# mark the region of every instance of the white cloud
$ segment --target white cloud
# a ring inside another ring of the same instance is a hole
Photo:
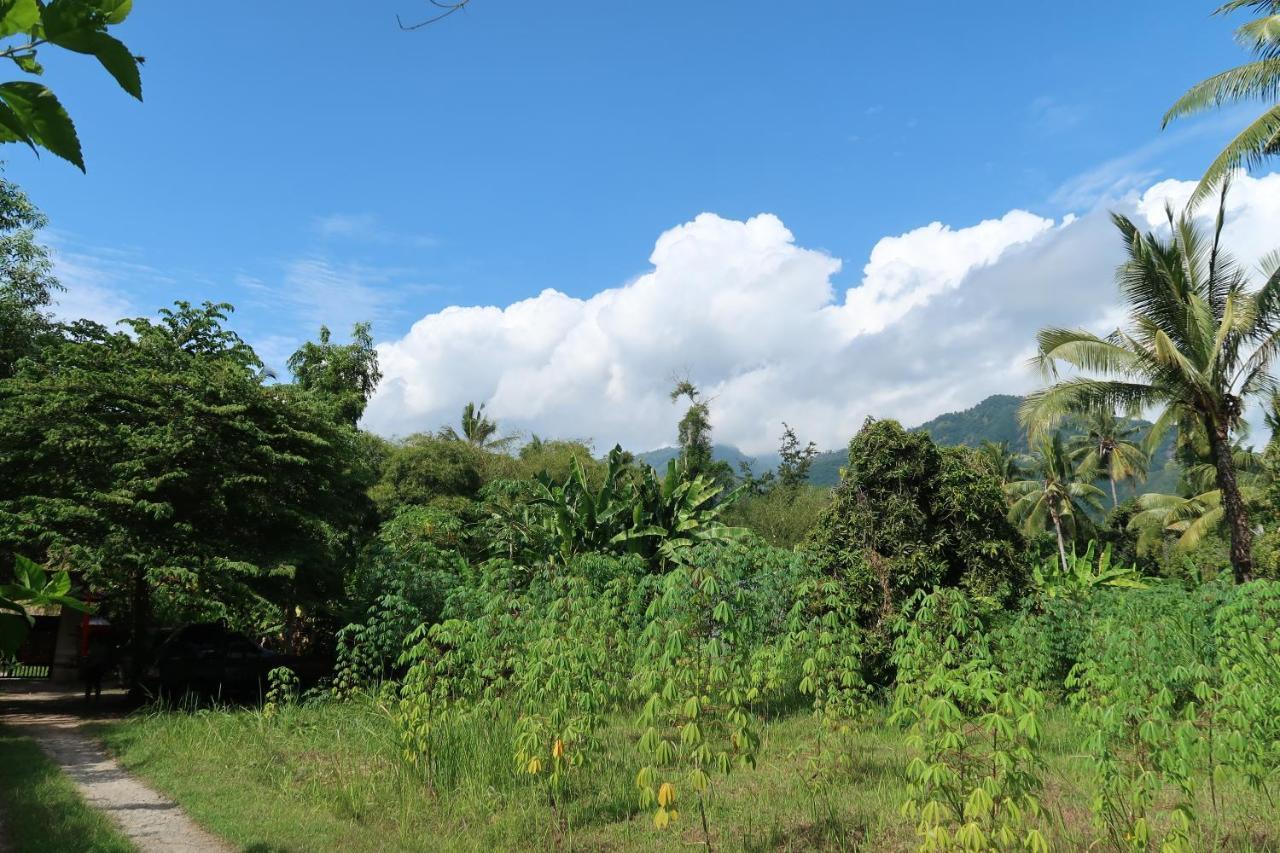
[[[784,420],[825,448],[843,445],[867,415],[897,417],[910,425],[1000,392],[1023,393],[1039,381],[1027,366],[1036,330],[1047,323],[1109,330],[1120,316],[1113,274],[1123,249],[1104,210],[1056,222],[1017,210],[967,228],[932,224],[877,243],[857,285],[838,295],[834,282],[841,260],[799,245],[778,218],[766,213],[741,223],[706,213],[659,236],[650,259],[651,271],[583,300],[551,290],[504,307],[451,307],[420,319],[403,338],[379,346],[385,378],[366,415],[366,426],[386,434],[404,434],[454,421],[466,400],[484,401],[506,429],[594,439],[599,448],[618,442],[637,451],[672,443],[680,409],[666,398],[673,376],[687,373],[711,398],[715,439],[756,453],[773,449]],[[1280,175],[1238,181],[1228,235],[1241,261],[1251,263],[1271,247],[1280,213]],[[1162,182],[1119,206],[1142,217],[1190,193],[1191,182]]]
[[[1061,134],[1074,128],[1083,122],[1088,113],[1088,108],[1084,105],[1064,102],[1052,96],[1044,95],[1034,99],[1029,106],[1028,113],[1032,127],[1043,134],[1050,135]]]
[[[316,233],[323,238],[331,240],[344,240],[385,245],[395,244],[418,249],[434,248],[440,244],[438,238],[428,234],[412,234],[402,233],[388,227],[380,221],[378,217],[369,213],[335,213],[317,217],[313,222],[313,227]]]
[[[140,262],[133,251],[117,248],[80,245],[64,233],[52,231],[45,234],[50,247],[54,274],[65,289],[55,294],[54,314],[62,320],[88,319],[111,327],[122,319],[138,316],[144,313],[128,293],[131,285],[154,288],[170,288],[175,280],[166,273]]]

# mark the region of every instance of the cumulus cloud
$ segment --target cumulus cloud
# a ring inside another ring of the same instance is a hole
[[[757,454],[774,448],[783,420],[824,447],[841,446],[868,415],[896,417],[911,425],[944,411],[972,405],[991,393],[1024,393],[1039,381],[1027,366],[1036,329],[1049,323],[1109,331],[1121,316],[1112,272],[1121,259],[1121,244],[1104,210],[1056,221],[1016,209],[999,218],[957,228],[934,223],[877,243],[856,285],[840,293],[834,283],[843,261],[826,253],[801,246],[778,218],[767,213],[740,222],[705,213],[660,235],[649,259],[652,269],[631,281],[582,300],[551,290],[503,307],[451,307],[420,319],[403,338],[379,346],[385,378],[366,415],[366,426],[386,434],[404,434],[453,421],[467,400],[483,401],[504,426],[547,435],[593,438],[599,448],[618,442],[638,451],[673,443],[678,409],[666,398],[674,376],[689,375],[710,398],[715,439]],[[1269,250],[1280,214],[1280,175],[1237,181],[1227,235],[1239,260],[1251,263]],[[1158,228],[1166,198],[1177,205],[1189,195],[1195,182],[1166,180],[1116,206]]]

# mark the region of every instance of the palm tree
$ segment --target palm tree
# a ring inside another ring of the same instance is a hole
[[[1249,291],[1245,275],[1220,248],[1226,193],[1225,187],[1213,232],[1207,235],[1185,212],[1176,220],[1169,209],[1170,237],[1144,234],[1125,216],[1112,215],[1125,241],[1128,257],[1117,273],[1120,289],[1129,305],[1129,326],[1104,338],[1085,331],[1051,328],[1040,331],[1038,363],[1048,377],[1056,377],[1059,362],[1084,373],[1028,395],[1019,412],[1020,420],[1034,430],[1050,428],[1065,416],[1103,408],[1136,416],[1149,408],[1164,407],[1149,437],[1153,443],[1171,427],[1198,425],[1206,437],[1231,537],[1231,561],[1237,583],[1252,578],[1252,534],[1232,455],[1232,436],[1240,431],[1245,398],[1275,389],[1269,368],[1280,346],[1280,254],[1264,262],[1269,272],[1260,290]]]
[[[1280,0],[1232,0],[1216,10],[1214,14],[1226,14],[1249,6],[1263,13],[1262,17],[1241,26],[1236,32],[1236,40],[1258,57],[1253,61],[1208,78],[1190,89],[1164,115],[1163,126],[1167,127],[1175,119],[1221,106],[1255,99],[1274,103],[1259,117],[1234,138],[1209,166],[1191,198],[1192,205],[1204,199],[1234,170],[1243,166],[1253,167],[1280,152],[1280,103],[1276,100],[1280,92]]]
[[[986,461],[1000,480],[1002,486],[1025,479],[1025,473],[1023,465],[1024,455],[1015,452],[1010,449],[1008,442],[995,442],[985,439],[977,449],[978,456]]]
[[[1137,499],[1138,511],[1130,519],[1128,528],[1139,532],[1139,548],[1149,547],[1166,534],[1177,534],[1176,548],[1181,551],[1191,550],[1207,535],[1220,529],[1225,517],[1221,490],[1215,487],[1216,469],[1212,463],[1202,463],[1188,467],[1183,475],[1189,495],[1144,494]],[[1233,450],[1234,463],[1239,473],[1241,494],[1247,505],[1256,505],[1264,499],[1273,478],[1261,456],[1251,450],[1236,446]]]
[[[1069,569],[1064,538],[1074,538],[1077,529],[1090,525],[1088,510],[1100,511],[1103,492],[1091,483],[1080,479],[1077,468],[1073,464],[1060,430],[1041,440],[1034,462],[1033,478],[1010,483],[1005,488],[1012,501],[1008,517],[1012,523],[1019,524],[1027,535],[1033,536],[1051,526],[1056,535],[1060,560],[1064,573]]]
[[[485,404],[481,403],[477,406],[474,402],[468,402],[464,407],[460,422],[461,434],[451,426],[441,428],[440,435],[448,440],[464,441],[477,448],[500,450],[515,440],[517,436],[493,438],[498,429],[498,424],[484,414]]]
[[[1146,475],[1148,455],[1134,439],[1139,429],[1126,420],[1117,418],[1112,410],[1096,409],[1081,419],[1082,433],[1072,438],[1068,448],[1081,473],[1092,479],[1101,476],[1109,481],[1113,507],[1118,506],[1117,482]]]

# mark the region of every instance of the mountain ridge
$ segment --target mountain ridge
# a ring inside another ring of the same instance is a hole
[[[1016,395],[997,394],[989,396],[968,409],[940,414],[907,431],[914,432],[927,432],[938,445],[978,447],[985,441],[1006,442],[1014,452],[1025,453],[1029,451],[1026,435],[1017,420],[1017,409],[1024,398]],[[1168,437],[1157,450],[1150,475],[1137,489],[1137,493],[1159,492],[1170,493],[1176,489],[1179,472],[1171,457],[1172,438]],[[839,469],[847,463],[847,448],[819,451],[810,470],[809,482],[814,485],[832,487],[839,483]],[[752,456],[731,445],[716,444],[713,448],[713,458],[728,462],[736,472],[743,461],[749,462],[757,475],[776,467],[780,457],[775,453]],[[640,459],[661,470],[680,450],[675,447],[665,447],[636,455]],[[1134,423],[1145,431],[1152,424],[1139,419]]]

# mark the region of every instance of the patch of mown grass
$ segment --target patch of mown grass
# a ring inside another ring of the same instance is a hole
[[[372,698],[285,707],[272,717],[252,710],[157,711],[98,726],[96,732],[126,766],[181,803],[199,822],[246,850],[480,850],[549,849],[686,851],[701,843],[701,828],[691,809],[666,831],[654,829],[651,814],[639,812],[635,786],[637,733],[628,715],[614,718],[603,733],[604,750],[584,773],[577,774],[563,808],[569,830],[562,833],[545,800],[545,791],[517,768],[512,752],[512,721],[498,716],[478,725],[444,732],[438,748],[435,791],[401,760],[398,736],[386,709]],[[845,757],[827,785],[814,785],[819,726],[810,714],[795,713],[763,723],[758,767],[715,778],[708,818],[717,850],[908,850],[918,845],[913,825],[898,812],[904,796],[903,770],[911,755],[904,732],[876,714],[846,735],[839,751]],[[1078,748],[1083,736],[1069,712],[1059,709],[1046,717],[1044,802],[1056,816],[1046,828],[1056,849],[1082,849],[1098,839],[1090,823],[1088,771]],[[1215,832],[1218,849],[1274,849],[1280,841],[1280,822],[1258,793],[1234,783],[1218,792],[1226,805],[1220,827],[1249,827],[1248,837]]]
[[[0,727],[0,826],[4,827],[0,846],[22,853],[64,853],[68,851],[93,851],[97,853],[111,853],[135,850],[134,846],[120,833],[106,816],[91,807],[81,798],[74,785],[42,751],[34,741],[10,728]]]

